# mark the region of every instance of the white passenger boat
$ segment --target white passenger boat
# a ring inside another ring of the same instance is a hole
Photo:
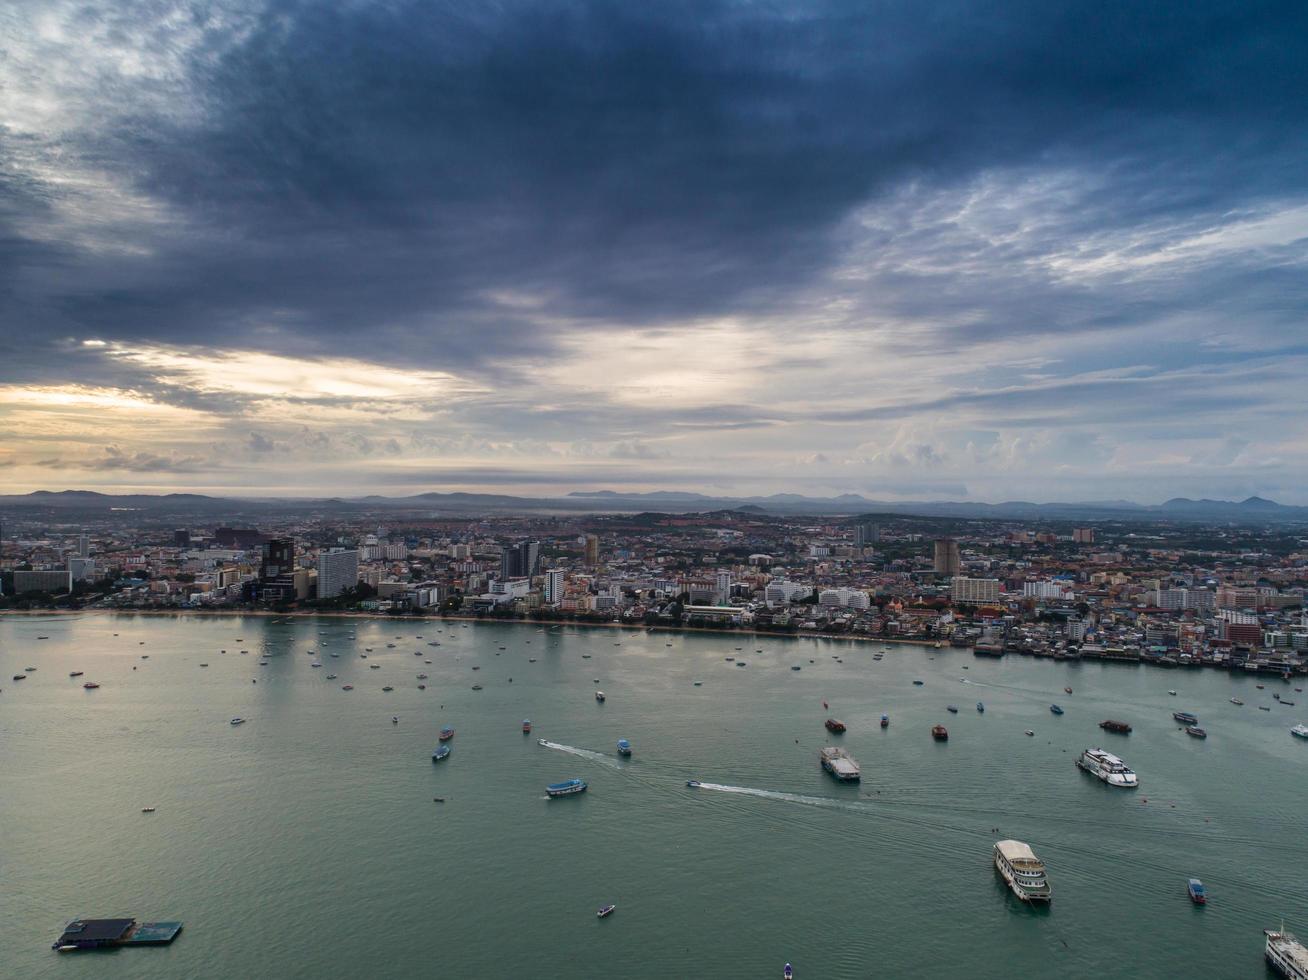
[[[1047,879],[1045,867],[1026,843],[1014,840],[1004,840],[994,844],[994,862],[997,869],[1014,894],[1021,900],[1029,902],[1051,902],[1051,887]]]
[[[1138,776],[1120,758],[1102,749],[1095,748],[1085,750],[1076,762],[1079,767],[1097,777],[1109,785],[1121,788],[1134,788],[1138,786]]]
[[[1280,931],[1264,930],[1266,938],[1265,957],[1268,964],[1277,974],[1290,980],[1308,980],[1308,949],[1293,936],[1282,928]]]

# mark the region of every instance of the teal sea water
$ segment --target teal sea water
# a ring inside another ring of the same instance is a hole
[[[85,615],[0,619],[0,975],[17,978],[382,977],[776,978],[789,960],[799,980],[880,977],[1264,977],[1261,929],[1281,924],[1308,934],[1308,745],[1287,733],[1308,709],[1275,705],[1272,691],[1296,698],[1280,681],[1128,666],[983,659],[950,650],[872,645],[830,641],[402,621]],[[184,920],[186,929],[171,947],[59,956],[48,948],[66,920],[81,915]],[[1053,908],[1033,911],[1006,893],[990,862],[994,840],[1025,839],[1049,866]],[[836,785],[816,763],[828,713],[848,723],[842,743],[863,765],[862,786]],[[1101,744],[1119,753],[1142,777],[1139,791],[1112,790],[1073,766],[1080,749]],[[576,775],[590,782],[588,794],[549,801],[543,786]],[[1195,712],[1211,737],[1189,739],[1169,717],[1177,708]],[[449,760],[430,762],[441,724],[457,728]],[[1191,907],[1183,885],[1194,874],[1209,886],[1209,907]],[[1131,736],[1103,734],[1096,724],[1109,716],[1131,722]],[[947,744],[930,739],[934,722],[950,727]],[[631,739],[633,758],[616,757],[617,738]],[[605,902],[619,906],[607,920],[593,914]],[[719,788],[688,789],[689,777]]]

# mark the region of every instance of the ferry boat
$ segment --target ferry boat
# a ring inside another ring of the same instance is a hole
[[[1138,776],[1119,758],[1101,748],[1085,749],[1082,754],[1076,761],[1077,766],[1097,777],[1111,786],[1122,788],[1136,788],[1138,784]]]
[[[849,753],[842,748],[831,746],[827,746],[820,749],[820,760],[822,767],[836,779],[843,782],[856,782],[861,780],[861,770],[858,764]]]
[[[832,718],[828,718],[824,723],[825,728],[830,732],[838,734],[843,733],[847,730],[847,726],[842,721]]]
[[[546,787],[546,792],[549,797],[559,797],[584,792],[587,788],[587,783],[583,780],[579,778],[574,778],[555,784],[551,784]]]
[[[597,910],[597,918],[604,918],[611,914],[616,909],[616,905],[612,904],[603,906]]]
[[[931,732],[933,738],[938,741],[944,741],[948,740],[948,732],[944,725],[937,724],[932,727]]]
[[[960,711],[957,705],[951,705],[953,704],[947,706],[947,710],[951,713],[956,714]]]
[[[438,736],[439,740],[443,742],[452,739],[455,734],[455,730],[450,726],[443,726]]]
[[[1128,723],[1121,721],[1108,719],[1101,722],[1099,726],[1103,730],[1124,734],[1131,734],[1132,728]]]
[[[524,719],[522,723],[521,730],[524,735],[530,734],[533,725],[529,719]]]
[[[1058,715],[1062,715],[1065,713],[1063,708],[1057,704],[1050,704],[1050,710],[1052,714]]]
[[[1207,737],[1207,731],[1197,726],[1189,726],[1185,728],[1185,733],[1193,737],[1202,739]]]
[[[889,719],[887,714],[883,713],[880,719],[880,727],[884,728],[888,727],[889,723]]]
[[[1187,725],[1196,725],[1199,719],[1193,713],[1177,711],[1179,712],[1173,712],[1173,719]]]
[[[1290,729],[1291,734],[1300,738],[1308,739],[1308,725],[1298,724]]]
[[[602,703],[606,700],[606,696],[603,691],[595,691],[595,700]]]
[[[980,713],[984,713],[985,709],[983,702],[978,701],[976,704],[976,710]]]
[[[627,757],[631,756],[632,752],[630,742],[625,738],[620,738],[617,742],[617,750],[619,755]]]
[[[1052,897],[1051,888],[1047,878],[1045,867],[1026,843],[1014,840],[1004,840],[994,844],[994,864],[1014,895],[1025,902],[1050,902]]]
[[[1293,980],[1308,980],[1308,949],[1283,927],[1280,931],[1264,930],[1266,938],[1265,957],[1269,966],[1281,976]]]
[[[1197,905],[1206,905],[1206,891],[1204,886],[1200,880],[1196,878],[1189,878],[1187,884],[1187,892],[1192,902]]]

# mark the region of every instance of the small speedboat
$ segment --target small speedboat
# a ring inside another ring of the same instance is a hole
[[[1233,697],[1229,699],[1230,703],[1237,705],[1244,705],[1244,701],[1237,697]]]
[[[1069,694],[1073,694],[1073,690],[1070,686],[1066,686],[1064,689],[1065,693]]]
[[[700,788],[702,784],[697,780],[692,779],[688,780],[686,784],[688,788]]]
[[[521,730],[524,735],[530,734],[533,725],[529,719],[524,719],[522,723]]]
[[[617,750],[619,755],[626,757],[630,757],[632,753],[630,742],[625,738],[620,738],[617,743]]]
[[[603,919],[612,913],[616,909],[616,905],[612,904],[603,906],[597,910],[597,918]]]
[[[142,813],[152,813],[156,812],[156,807],[152,806],[144,807],[141,810]]]
[[[947,706],[947,710],[951,713],[956,714],[960,711],[957,705],[951,705],[953,704]]]
[[[438,738],[443,742],[448,741],[454,737],[456,731],[450,726],[445,726],[441,728]]]
[[[793,969],[790,963],[786,963],[783,970],[783,980],[793,980],[794,974]]]
[[[932,727],[931,732],[933,738],[938,741],[944,741],[948,740],[948,732],[944,725],[938,724]]]
[[[547,795],[552,798],[575,794],[583,792],[587,789],[587,783],[578,777],[554,784],[550,784],[546,788]]]
[[[342,690],[350,691],[354,689],[352,684],[347,684],[342,686]]]
[[[246,719],[239,717],[235,717],[230,720],[230,725],[235,726],[245,723]]]
[[[444,760],[450,755],[452,750],[450,746],[446,745],[441,745],[432,753],[432,762],[438,762]]]
[[[976,704],[976,709],[978,713],[984,713],[985,709],[983,702],[978,701]]]
[[[603,691],[595,691],[595,700],[602,703],[606,700],[606,696]]]
[[[911,683],[915,686],[923,686],[925,681],[920,680],[915,680]]]
[[[1190,878],[1187,883],[1187,892],[1192,902],[1197,905],[1206,905],[1206,891],[1204,886],[1200,880],[1196,878]]]
[[[382,688],[383,692],[391,692],[395,689],[389,685]]]
[[[1064,709],[1060,706],[1056,704],[1050,704],[1050,710],[1052,714],[1059,715],[1064,715]]]
[[[482,685],[478,684],[475,684],[470,688],[474,691],[479,691],[483,689]]]
[[[1025,730],[1024,734],[1027,736],[1034,736],[1034,733],[1035,734],[1033,730],[1027,729],[1029,730]]]
[[[332,674],[328,674],[330,675],[326,675],[326,679],[332,680],[333,679],[337,679],[338,675]]]
[[[1171,696],[1176,696],[1177,694],[1178,693],[1174,690],[1169,690],[1167,693]]]

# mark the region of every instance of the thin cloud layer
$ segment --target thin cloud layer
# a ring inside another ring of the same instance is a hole
[[[571,485],[997,498],[1264,494],[1304,503],[1308,440],[1301,412],[1308,300],[1308,89],[1308,8],[1292,3],[1200,3],[1169,7],[1008,1],[994,4],[511,3],[457,8],[417,0],[365,3],[18,0],[0,24],[0,459],[6,487],[73,486],[337,493],[511,486],[529,492]]]

